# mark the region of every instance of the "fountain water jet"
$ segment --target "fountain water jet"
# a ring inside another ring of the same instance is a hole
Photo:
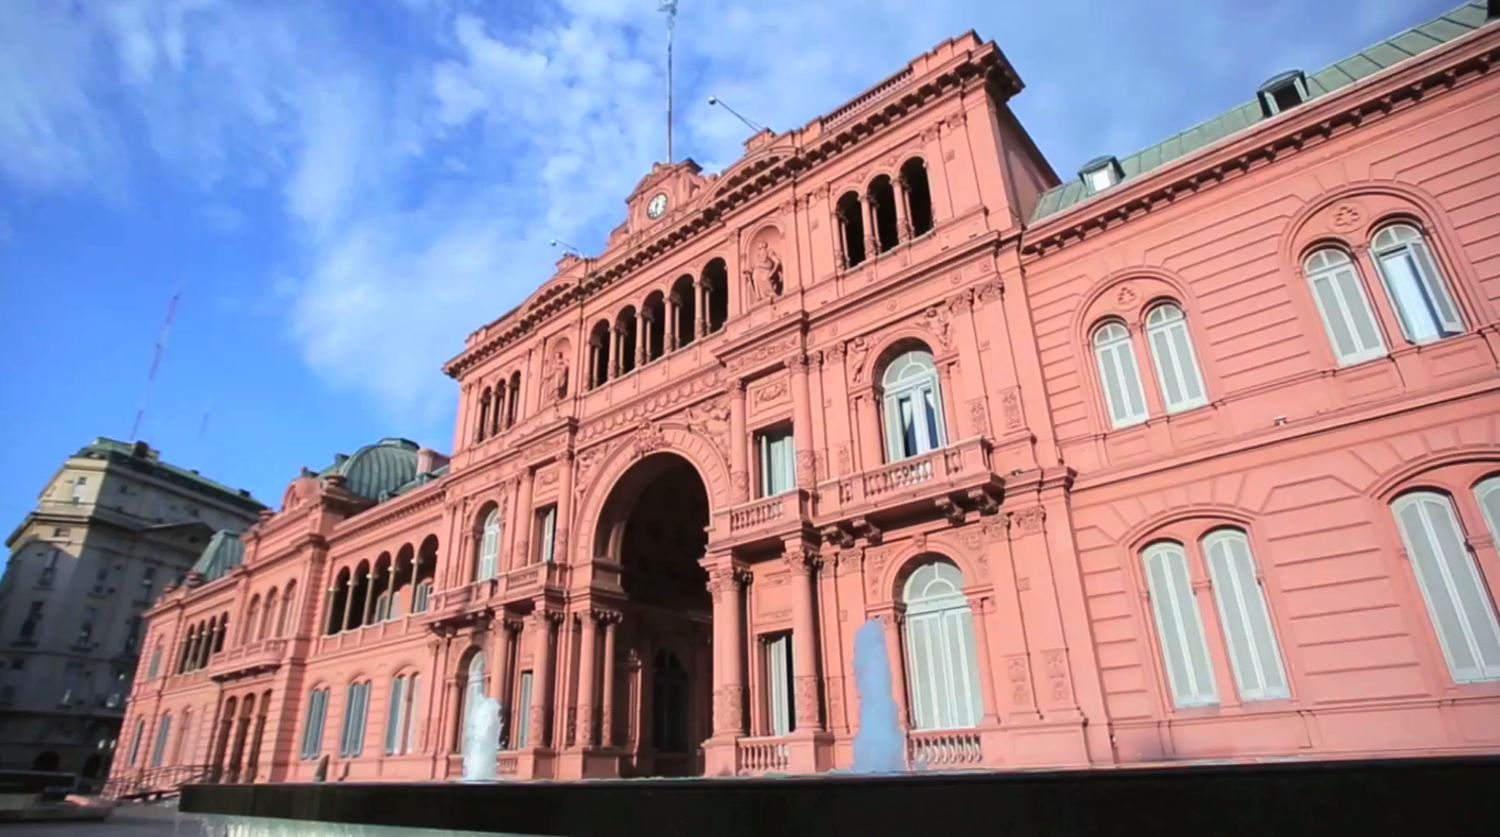
[[[855,634],[854,662],[856,690],[859,696],[859,726],[853,742],[853,764],[850,772],[862,773],[904,772],[907,768],[905,756],[905,736],[900,727],[898,709],[894,698],[891,672],[885,645],[884,627],[879,620],[870,619]]]
[[[462,747],[463,771],[462,782],[498,781],[496,768],[501,731],[500,706],[498,699],[491,697],[479,697],[466,716]]]

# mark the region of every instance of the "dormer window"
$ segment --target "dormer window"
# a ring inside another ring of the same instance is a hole
[[[1264,116],[1268,118],[1289,110],[1305,102],[1310,98],[1304,73],[1299,70],[1291,70],[1279,74],[1264,83],[1256,92]]]
[[[1123,172],[1117,159],[1113,156],[1102,156],[1087,163],[1079,170],[1079,175],[1090,195],[1099,193],[1119,183],[1123,178]]]

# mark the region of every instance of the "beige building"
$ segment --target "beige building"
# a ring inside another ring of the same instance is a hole
[[[193,471],[170,465],[146,444],[99,438],[68,457],[41,492],[36,505],[5,540],[10,553],[0,585],[0,767],[65,770],[91,778],[104,776],[118,738],[125,700],[140,656],[143,637],[142,614],[167,585],[179,582],[200,558],[216,531],[244,532],[264,507],[245,490],[226,487]]]

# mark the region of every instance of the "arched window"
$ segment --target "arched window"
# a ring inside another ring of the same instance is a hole
[[[508,428],[514,424],[518,418],[521,395],[521,375],[519,371],[514,371],[510,378],[508,400],[506,414],[506,427]]]
[[[1146,317],[1147,336],[1165,408],[1170,413],[1190,409],[1207,403],[1203,384],[1182,309],[1172,303],[1164,303],[1153,308]]]
[[[322,738],[325,726],[329,689],[325,687],[310,692],[299,754],[301,758],[309,759],[318,757],[321,751]]]
[[[139,718],[136,723],[128,756],[127,765],[133,767],[137,761],[142,740],[144,733],[144,718]]]
[[[274,586],[266,597],[260,623],[257,629],[257,639],[262,640],[268,638],[277,615],[277,604],[278,590]]]
[[[150,767],[158,767],[162,766],[164,756],[166,752],[166,745],[170,736],[171,718],[170,713],[165,713],[162,717],[156,735],[150,760]]]
[[[343,622],[350,592],[351,577],[349,568],[345,567],[338,572],[334,586],[333,595],[329,597],[329,608],[326,621],[326,634],[331,635],[339,633],[343,628]]]
[[[505,424],[504,420],[508,398],[506,381],[502,379],[495,386],[494,393],[495,395],[488,434],[492,436],[497,435]]]
[[[636,309],[632,306],[626,306],[616,317],[614,329],[614,342],[615,362],[611,370],[613,374],[623,375],[635,371],[638,351],[637,316]]]
[[[1119,321],[1110,321],[1097,328],[1092,339],[1098,368],[1113,428],[1120,428],[1140,423],[1148,417],[1137,364],[1128,331]]]
[[[872,180],[867,191],[867,200],[871,203],[875,225],[875,238],[879,252],[885,252],[897,246],[900,238],[896,207],[896,195],[889,176],[881,175]]]
[[[1416,491],[1400,496],[1391,507],[1450,672],[1456,682],[1463,683],[1500,680],[1500,624],[1450,498],[1436,491]],[[1482,482],[1476,492],[1492,521],[1496,477]]]
[[[393,755],[402,752],[402,733],[405,727],[406,695],[407,678],[403,675],[395,678],[392,682],[387,708],[387,724],[385,733],[384,754]]]
[[[258,593],[252,597],[248,607],[246,617],[244,628],[242,630],[241,644],[252,642],[256,639],[253,632],[255,624],[257,624],[261,605],[261,599]]]
[[[460,714],[459,740],[462,740],[463,731],[468,728],[469,718],[479,700],[485,697],[485,666],[484,655],[482,651],[475,651],[470,659],[467,669],[462,708]]]
[[[1500,475],[1487,477],[1475,486],[1475,494],[1491,536],[1496,544],[1500,546]]]
[[[920,236],[930,232],[933,226],[933,216],[931,194],[925,161],[920,158],[912,158],[903,164],[900,171],[900,179],[907,206],[907,213],[913,237]]]
[[[1399,223],[1383,227],[1373,238],[1371,255],[1395,310],[1404,335],[1411,343],[1422,344],[1462,333],[1463,325],[1459,311],[1432,256],[1429,246],[1419,231],[1409,224]]]
[[[492,396],[491,389],[487,387],[482,391],[479,404],[479,413],[475,436],[475,442],[482,441],[486,438],[490,420]]]
[[[889,460],[894,462],[943,447],[946,442],[941,395],[936,368],[930,351],[922,348],[907,351],[894,358],[887,366],[882,379],[884,402],[884,420]]]
[[[715,258],[706,265],[701,279],[706,287],[707,304],[706,323],[708,333],[716,333],[722,329],[728,318],[728,274],[726,265],[723,259]]]
[[[281,611],[276,632],[277,637],[285,636],[294,632],[295,607],[294,605],[296,585],[296,580],[288,582],[282,597]]]
[[[219,630],[216,633],[214,642],[213,653],[216,654],[222,652],[226,636],[228,632],[230,621],[228,613],[223,613],[220,618]]]
[[[976,726],[983,713],[983,709],[971,610],[962,591],[964,580],[958,568],[946,560],[934,558],[926,561],[913,572],[904,585],[903,598],[906,608],[906,631],[905,654],[913,723],[918,730],[952,729]]]
[[[842,254],[845,268],[852,268],[862,263],[866,257],[863,206],[857,193],[848,191],[837,200],[835,212],[841,232]]]
[[[1201,615],[1192,590],[1186,555],[1181,545],[1175,542],[1159,542],[1146,547],[1143,556],[1151,606],[1154,616],[1174,705],[1180,708],[1218,704],[1218,700]]]
[[[645,324],[645,333],[642,338],[646,346],[646,360],[650,362],[662,357],[666,350],[665,297],[659,290],[650,294],[642,305],[642,318]]]
[[[366,728],[369,696],[371,684],[366,681],[352,684],[347,687],[345,710],[341,734],[340,756],[347,758],[359,757],[362,753]]]
[[[177,741],[172,752],[171,763],[175,765],[183,764],[185,760],[190,761],[192,757],[191,750],[189,746],[190,735],[192,731],[192,712],[191,708],[185,708],[182,714],[181,728],[179,732]]]
[[[1246,701],[1289,697],[1289,690],[1268,606],[1257,574],[1246,534],[1238,529],[1219,529],[1202,538],[1201,547],[1207,564],[1221,624],[1240,698]]]
[[[152,652],[148,666],[147,679],[152,680],[156,679],[159,673],[162,654],[162,649],[159,644]]]
[[[1324,248],[1313,253],[1304,260],[1303,268],[1339,365],[1346,366],[1384,356],[1386,349],[1378,328],[1372,308],[1354,264],[1344,252],[1334,248]]]
[[[498,508],[493,508],[486,517],[482,527],[481,536],[476,557],[475,580],[485,580],[495,576],[500,534],[500,516]]]
[[[589,340],[590,370],[589,385],[591,389],[601,386],[610,379],[610,359],[611,343],[613,336],[608,322],[600,319],[593,328]]]
[[[695,338],[695,325],[697,310],[697,298],[698,294],[693,277],[689,275],[682,275],[674,282],[669,297],[673,312],[672,332],[669,350],[684,347],[691,344]]]

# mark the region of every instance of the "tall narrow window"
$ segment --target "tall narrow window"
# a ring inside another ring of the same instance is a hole
[[[925,161],[920,158],[912,158],[901,166],[900,179],[907,208],[907,212],[913,236],[921,236],[932,230],[933,224],[932,202]]]
[[[138,595],[138,599],[149,603],[152,598],[156,567],[152,566],[148,566],[144,568],[144,573],[142,578]]]
[[[421,613],[427,610],[432,589],[432,584],[431,580],[425,580],[414,586],[413,596],[412,613]]]
[[[1243,531],[1223,529],[1208,534],[1200,543],[1206,559],[1221,623],[1240,698],[1247,701],[1289,697],[1288,685],[1263,588],[1258,580],[1247,539]]]
[[[532,697],[533,672],[529,671],[521,672],[519,680],[518,693],[518,705],[515,744],[516,749],[524,749],[528,746]]]
[[[85,494],[85,490],[87,485],[87,477],[79,476],[75,481],[72,487],[71,500],[72,504],[77,504],[81,502]]]
[[[771,638],[766,646],[767,688],[769,731],[772,736],[786,736],[794,730],[793,695],[792,687],[793,679],[791,643],[791,633],[782,633]]]
[[[406,679],[404,675],[396,678],[392,681],[387,712],[387,722],[384,751],[386,755],[394,755],[401,752],[401,735],[405,725],[404,713],[406,708],[405,701],[405,695]]]
[[[942,447],[946,443],[941,396],[936,368],[931,353],[925,349],[914,349],[897,356],[887,366],[882,379],[884,418],[888,460],[895,462]]]
[[[1218,700],[1200,612],[1194,597],[1184,549],[1176,542],[1161,542],[1147,547],[1143,555],[1150,598],[1174,705],[1180,708],[1217,704]]]
[[[171,714],[164,714],[157,731],[150,761],[150,767],[161,767],[170,735],[171,721]]]
[[[756,444],[759,460],[760,497],[769,497],[793,490],[796,486],[795,475],[795,452],[793,435],[790,428],[778,429],[756,433]]]
[[[467,675],[460,717],[461,721],[459,736],[460,741],[469,724],[469,720],[478,702],[485,697],[485,664],[483,652],[475,652],[471,658],[467,670]]]
[[[1109,322],[1097,329],[1093,337],[1096,360],[1110,415],[1112,427],[1121,428],[1139,423],[1148,418],[1137,364],[1128,331],[1121,322]]]
[[[370,686],[369,682],[351,684],[347,689],[345,711],[341,736],[340,757],[352,758],[362,755],[365,734]]]
[[[138,719],[134,731],[127,761],[128,766],[134,766],[137,762],[139,751],[144,733],[144,719]]]
[[[152,653],[148,666],[147,677],[148,680],[153,680],[158,677],[162,653],[162,649],[158,646]]]
[[[1354,265],[1346,254],[1337,249],[1325,248],[1312,253],[1304,262],[1304,270],[1339,365],[1346,366],[1384,356],[1387,350],[1377,327],[1372,308]]]
[[[316,758],[321,752],[322,738],[326,720],[327,701],[329,692],[327,688],[314,690],[310,693],[299,755],[305,759]]]
[[[974,727],[981,718],[983,711],[971,610],[962,592],[964,581],[961,572],[952,564],[944,560],[932,559],[917,568],[908,579],[903,589],[906,614],[905,656],[913,722],[917,730],[930,730]]]
[[[1500,545],[1500,475],[1488,477],[1477,484],[1474,490],[1491,536],[1497,545]]]
[[[1147,336],[1165,408],[1170,414],[1200,406],[1208,402],[1182,310],[1174,304],[1167,303],[1154,307],[1147,317]]]
[[[1445,495],[1425,490],[1402,495],[1391,506],[1452,677],[1460,683],[1500,680],[1500,628],[1493,605],[1466,541],[1451,500]]]
[[[841,232],[842,254],[845,268],[852,268],[862,263],[866,257],[864,219],[864,206],[856,192],[848,192],[841,196],[837,202],[835,211]]]
[[[519,371],[514,371],[511,376],[508,391],[508,400],[506,416],[506,428],[510,428],[518,419],[521,399],[521,376]]]
[[[53,548],[48,551],[39,579],[36,585],[40,587],[51,587],[55,582],[57,567],[60,556],[60,549]]]
[[[1463,326],[1457,306],[1447,288],[1425,240],[1419,231],[1408,224],[1393,224],[1382,229],[1375,236],[1372,245],[1372,257],[1396,311],[1404,336],[1413,343],[1422,344],[1461,333]]]
[[[405,727],[400,749],[401,754],[411,753],[417,746],[417,726],[418,720],[420,675],[414,672],[409,678],[406,686],[407,698],[407,707],[405,711]]]
[[[552,563],[555,558],[555,541],[557,522],[557,507],[554,503],[537,511],[537,530],[540,534],[538,549],[538,558],[541,563]]]
[[[496,570],[500,530],[500,516],[498,508],[491,510],[483,524],[474,579],[482,580],[494,577]]]

